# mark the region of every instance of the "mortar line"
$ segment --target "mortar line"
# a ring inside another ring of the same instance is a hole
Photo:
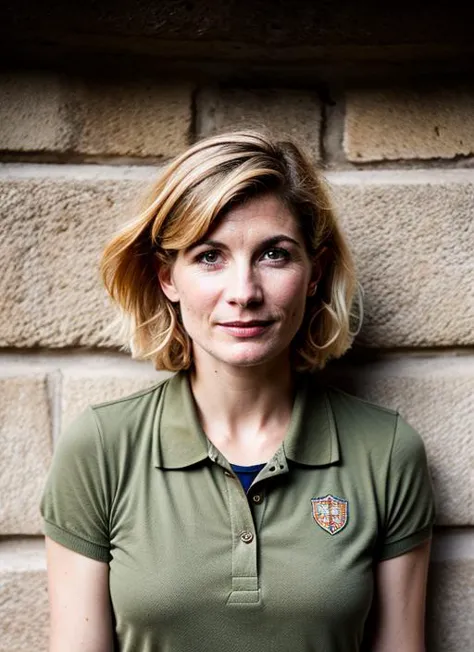
[[[60,369],[57,369],[47,374],[48,384],[50,391],[50,403],[51,427],[52,445],[54,446],[58,440],[61,430],[62,398],[62,387],[63,377]]]
[[[55,163],[13,162],[0,162],[0,180],[43,179],[50,179],[82,181],[107,180],[128,181],[147,181],[155,179],[161,165],[147,165],[83,163],[67,163],[59,164]],[[329,163],[334,163],[326,157],[324,162],[327,166],[324,175],[327,179],[336,184],[364,183],[413,185],[427,183],[460,183],[473,180],[474,167],[469,165],[455,167],[447,165],[442,167],[430,167],[422,164],[416,167],[365,168],[343,167],[339,168],[329,167]]]

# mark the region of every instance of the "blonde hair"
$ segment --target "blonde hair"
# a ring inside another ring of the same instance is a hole
[[[252,197],[269,193],[277,195],[288,207],[298,221],[311,260],[316,263],[319,256],[323,262],[315,296],[308,297],[303,323],[292,343],[292,361],[296,370],[322,369],[330,358],[340,357],[351,345],[354,333],[351,329],[352,307],[357,283],[351,254],[338,225],[323,182],[303,152],[293,142],[273,140],[262,133],[253,131],[234,131],[200,140],[173,160],[159,177],[144,210],[132,224],[126,226],[106,247],[101,262],[101,271],[106,288],[123,313],[122,332],[134,357],[153,360],[156,368],[173,371],[189,368],[192,363],[192,349],[190,339],[180,321],[176,306],[165,297],[158,282],[157,269],[159,265],[171,265],[178,251],[186,248],[198,241],[207,233],[215,221],[231,207]]]

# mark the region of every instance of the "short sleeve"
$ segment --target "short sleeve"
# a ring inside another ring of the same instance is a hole
[[[56,446],[43,494],[40,507],[44,522],[44,531],[47,536],[64,546],[88,557],[101,561],[110,561],[109,542],[109,504],[106,462],[100,433],[93,410],[89,408],[78,417],[61,435]]]
[[[397,414],[397,420],[386,487],[386,517],[379,559],[388,559],[405,553],[430,538],[434,520],[434,502],[432,486],[424,444],[419,434]]]

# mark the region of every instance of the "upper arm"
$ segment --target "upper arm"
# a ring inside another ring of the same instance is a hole
[[[424,626],[426,587],[430,547],[430,540],[402,555],[379,562],[375,570],[376,593],[373,644],[371,648],[372,652],[421,652],[425,651],[424,640]]]
[[[108,471],[110,461],[110,453],[106,455],[93,411],[89,409],[76,418],[60,436],[55,448],[41,502],[41,512],[44,519],[44,530],[46,535],[62,545],[87,557],[106,562],[110,560],[109,522],[110,518],[110,498],[112,491]]]
[[[50,607],[50,652],[109,652],[113,650],[112,615],[109,594],[109,567],[107,563],[91,559],[66,548],[47,537],[46,542]]]
[[[384,490],[385,516],[380,538],[379,559],[387,560],[402,555],[428,539],[431,535],[434,518],[434,496],[425,448],[422,438],[413,428],[398,415],[389,464]]]

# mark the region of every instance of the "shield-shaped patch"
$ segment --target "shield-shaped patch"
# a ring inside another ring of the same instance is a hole
[[[330,534],[333,535],[341,531],[347,525],[349,512],[347,500],[329,494],[323,497],[314,498],[311,500],[314,519],[319,526]]]

